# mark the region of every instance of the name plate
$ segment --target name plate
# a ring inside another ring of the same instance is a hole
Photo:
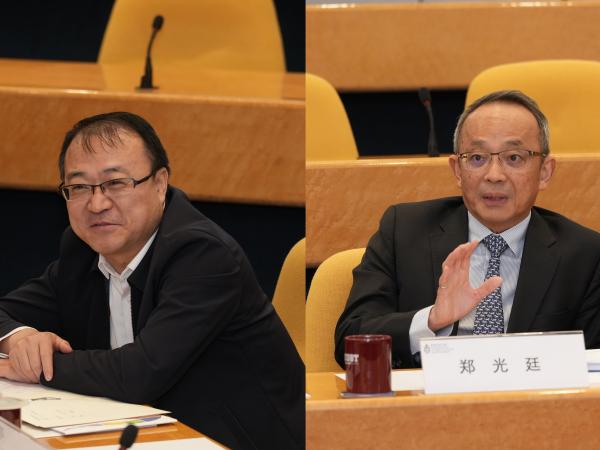
[[[580,388],[589,386],[584,340],[582,331],[569,332],[535,333],[522,333],[499,335],[482,335],[424,338],[420,342],[421,356],[426,394],[540,389]]]

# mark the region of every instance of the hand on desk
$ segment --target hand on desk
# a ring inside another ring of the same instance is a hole
[[[461,319],[477,306],[480,301],[501,285],[502,279],[497,276],[490,277],[478,288],[471,287],[469,279],[470,265],[470,258],[479,242],[474,241],[459,246],[450,253],[442,265],[443,270],[439,280],[436,301],[429,314],[428,327],[433,331],[437,331]]]
[[[10,359],[0,361],[0,377],[22,382],[38,383],[42,371],[47,382],[53,378],[53,354],[56,350],[64,353],[68,353],[72,352],[72,348],[68,342],[52,332],[40,332],[36,330],[28,328],[17,332],[6,339],[7,352]]]

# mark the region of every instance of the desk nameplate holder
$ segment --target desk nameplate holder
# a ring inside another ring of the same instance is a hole
[[[426,394],[542,389],[585,388],[589,386],[583,333],[579,331],[567,332],[535,333],[522,333],[499,335],[481,335],[423,338],[420,342],[421,356]]]

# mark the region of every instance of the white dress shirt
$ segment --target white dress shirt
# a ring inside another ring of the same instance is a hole
[[[503,281],[501,287],[505,330],[506,330],[512,308],[520,267],[526,232],[531,216],[531,212],[525,219],[513,227],[500,234],[508,244],[508,248],[500,255],[500,275]],[[468,217],[469,242],[476,240],[480,242],[471,256],[469,277],[471,286],[480,286],[484,281],[491,254],[481,240],[493,232],[483,225],[469,212]],[[421,338],[437,336],[449,336],[452,330],[453,324],[435,332],[428,328],[429,313],[433,305],[418,311],[413,317],[409,331],[411,351],[414,354],[420,351],[419,344]],[[459,321],[457,335],[463,335],[472,334],[476,309],[475,308]]]
[[[156,231],[149,239],[144,246],[120,274],[114,269],[104,256],[99,255],[98,268],[109,281],[110,332],[110,344],[112,349],[118,348],[134,341],[131,302],[131,289],[127,281],[132,272],[136,269],[148,251],[156,236]]]

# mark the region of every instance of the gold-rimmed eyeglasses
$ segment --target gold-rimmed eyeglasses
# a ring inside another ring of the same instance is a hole
[[[112,179],[98,184],[82,184],[60,185],[59,189],[66,201],[79,201],[91,198],[94,193],[96,188],[100,188],[101,192],[110,198],[122,196],[132,192],[135,187],[151,178],[157,172],[153,171],[151,174],[139,179],[128,177]]]
[[[493,156],[497,156],[501,164],[506,168],[517,170],[526,168],[533,157],[545,157],[545,153],[529,150],[515,149],[513,150],[506,150],[499,152],[466,152],[457,154],[458,158],[463,161],[464,167],[470,170],[476,170],[481,169],[488,165],[491,161]]]

